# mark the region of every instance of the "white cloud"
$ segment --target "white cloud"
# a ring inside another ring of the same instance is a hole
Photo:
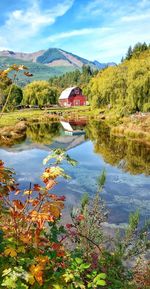
[[[82,38],[79,40],[77,37],[73,38],[73,34],[78,34],[69,32],[72,36],[72,40],[66,38],[66,41],[61,42],[60,40],[59,45],[62,49],[70,51],[82,57],[92,60],[96,59],[102,62],[108,62],[112,61],[119,62],[122,56],[126,56],[125,55],[129,46],[134,46],[138,42],[145,42],[150,43],[150,34],[147,32],[150,31],[150,24],[149,20],[145,21],[145,25],[141,25],[140,21],[135,22],[131,29],[130,23],[122,23],[120,19],[116,23],[112,23],[105,31],[101,28],[96,28],[89,30],[90,34],[82,34]],[[88,29],[84,28],[86,29],[79,31],[81,33],[88,32]],[[64,37],[70,35],[63,35]],[[60,46],[62,42],[64,44]]]
[[[85,11],[85,13],[83,14],[89,13],[93,15],[99,15],[97,14],[101,13],[106,9],[110,10],[111,9],[115,7],[116,6],[115,2],[114,4],[113,1],[103,0],[92,0],[94,1],[90,1],[87,5],[83,7]]]
[[[47,28],[54,23],[59,16],[63,16],[72,6],[75,0],[62,0],[48,1],[53,2],[54,6],[49,9],[42,10],[40,6],[41,0],[33,0],[31,5],[26,9],[12,11],[8,16],[8,18],[4,25],[0,27],[0,50],[8,48],[12,50],[33,51],[50,47],[59,47],[63,49],[74,53],[91,60],[97,59],[102,62],[111,61],[118,61],[126,52],[129,46],[133,45],[137,42],[150,42],[150,20],[150,0],[143,0],[125,1],[121,3],[120,0],[99,0],[87,1],[87,5],[83,5],[82,0],[79,6],[79,11],[73,15],[72,19],[68,19],[68,23],[71,21],[70,30],[66,23],[62,23],[62,27],[59,26],[60,33],[53,31],[51,35],[47,36],[49,32]],[[89,28],[90,23],[91,23],[91,27]],[[93,27],[94,23],[96,27]]]
[[[121,19],[121,21],[126,22],[131,22],[144,20],[149,19],[150,21],[150,12],[146,13],[140,14],[133,15],[135,14],[131,15],[123,16]]]
[[[8,17],[4,25],[0,27],[1,41],[5,42],[5,45],[1,45],[0,50],[4,46],[13,47],[11,48],[18,47],[16,48],[22,47],[22,41],[26,42],[27,40],[29,43],[29,38],[34,37],[40,32],[42,28],[47,27],[55,22],[57,17],[62,16],[68,11],[73,4],[74,0],[65,0],[61,3],[56,4],[55,6],[50,9],[41,10],[40,7],[39,2],[38,0],[34,0],[30,6],[25,10],[15,10],[8,14]]]
[[[70,31],[57,34],[52,35],[46,39],[44,40],[47,42],[53,42],[58,41],[62,39],[65,39],[77,36],[83,36],[90,35],[94,33],[96,35],[100,33],[105,33],[107,31],[111,31],[111,28],[105,27],[101,27],[103,28],[87,28],[75,30]]]

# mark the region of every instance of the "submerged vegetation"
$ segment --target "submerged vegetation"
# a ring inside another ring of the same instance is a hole
[[[105,207],[100,197],[100,191],[102,191],[105,183],[105,173],[103,172],[98,182],[97,192],[94,198],[90,199],[88,195],[84,195],[79,208],[72,210],[71,215],[72,222],[62,226],[62,211],[64,207],[65,197],[56,195],[51,192],[52,188],[57,185],[57,179],[61,177],[68,178],[63,169],[60,165],[62,161],[68,161],[72,166],[77,163],[69,157],[64,150],[58,149],[44,160],[44,164],[50,163],[41,176],[44,184],[43,186],[36,184],[29,184],[29,188],[21,190],[15,181],[13,172],[9,169],[5,167],[2,161],[0,163],[0,195],[1,201],[0,242],[0,284],[2,288],[7,289],[33,289],[39,288],[52,289],[85,289],[89,288],[126,289],[135,289],[139,288],[139,284],[141,289],[147,289],[150,284],[148,262],[144,261],[142,279],[139,283],[139,265],[135,258],[134,268],[128,268],[125,264],[127,259],[133,255],[136,256],[143,254],[149,245],[147,231],[149,223],[142,230],[138,229],[139,217],[138,211],[130,216],[129,224],[124,233],[124,238],[118,233],[116,238],[110,240],[109,237],[104,235],[102,225],[107,217]],[[108,249],[107,244],[113,244]]]

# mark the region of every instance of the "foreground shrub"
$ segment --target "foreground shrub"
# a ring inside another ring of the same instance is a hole
[[[0,204],[1,208],[0,212],[1,216],[0,223],[0,287],[6,289],[35,289],[39,288],[50,289],[84,289],[88,288],[127,289],[132,289],[136,288],[137,273],[132,272],[132,275],[123,265],[123,261],[131,250],[127,250],[136,230],[138,221],[137,213],[131,218],[129,226],[125,234],[124,242],[120,243],[119,234],[113,251],[107,249],[107,238],[103,236],[102,224],[107,216],[105,208],[99,194],[102,189],[105,182],[105,175],[104,171],[99,181],[99,188],[93,200],[91,200],[86,194],[82,200],[81,205],[78,209],[71,211],[72,220],[71,224],[62,225],[62,211],[64,207],[65,197],[56,195],[50,192],[56,184],[58,177],[68,178],[60,164],[61,162],[66,160],[72,165],[77,164],[63,150],[57,149],[49,156],[44,160],[44,164],[50,161],[50,166],[46,168],[42,175],[44,186],[36,184],[31,184],[27,190],[20,190],[14,178],[14,172],[4,167],[2,160],[0,163]],[[146,240],[138,242],[138,249],[143,248],[147,245]],[[141,288],[146,289],[141,284]]]

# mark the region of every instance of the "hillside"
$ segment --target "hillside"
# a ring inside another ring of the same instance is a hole
[[[30,61],[23,60],[14,58],[9,56],[5,57],[0,56],[0,69],[4,69],[9,66],[15,63],[16,65],[22,64],[28,67],[29,70],[33,75],[32,79],[26,78],[21,72],[19,76],[19,81],[18,81],[20,85],[24,85],[31,80],[31,81],[36,80],[47,80],[51,77],[58,76],[63,74],[67,72],[69,72],[73,70],[73,67],[69,66],[63,67],[65,66],[49,67],[43,64]]]
[[[75,68],[80,68],[84,65],[90,65],[92,69],[96,68],[93,62],[90,61],[86,59],[80,57],[76,55],[65,51],[60,49],[54,48],[50,48],[47,50],[41,55],[36,59],[37,62],[45,64],[49,66],[60,66],[58,65],[67,66],[72,66]]]

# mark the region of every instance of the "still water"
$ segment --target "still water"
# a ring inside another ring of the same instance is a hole
[[[139,209],[142,221],[150,217],[150,146],[136,141],[127,140],[122,137],[116,137],[111,135],[108,127],[101,122],[92,121],[85,126],[77,128],[84,130],[85,134],[74,136],[69,136],[65,135],[63,127],[58,123],[48,124],[40,123],[28,126],[26,139],[22,143],[16,144],[10,147],[0,147],[0,157],[8,167],[15,168],[17,181],[20,183],[22,188],[28,188],[30,182],[35,183],[39,183],[40,176],[44,169],[42,162],[45,157],[50,153],[53,148],[60,147],[65,148],[71,157],[78,161],[77,167],[72,167],[64,162],[63,167],[72,179],[68,181],[60,179],[59,183],[55,189],[55,193],[66,196],[66,207],[68,211],[73,206],[77,206],[84,192],[88,192],[92,197],[97,189],[97,179],[104,168],[107,176],[105,186],[101,195],[109,211],[109,222],[117,224],[126,223],[128,219],[129,213]]]

